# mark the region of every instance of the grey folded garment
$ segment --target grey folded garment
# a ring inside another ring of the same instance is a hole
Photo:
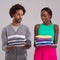
[[[31,46],[31,41],[29,40],[25,40],[27,41],[15,41],[8,44],[8,46],[17,46],[15,47],[25,46],[26,44],[30,46]]]
[[[26,43],[21,44],[19,43],[16,44],[15,42],[14,44],[10,44],[7,46],[14,46],[18,47],[21,46],[25,46]]]

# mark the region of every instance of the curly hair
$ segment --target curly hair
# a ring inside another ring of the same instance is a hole
[[[12,18],[14,13],[15,15],[16,11],[17,10],[22,10],[23,11],[23,15],[24,15],[26,11],[24,7],[23,6],[19,4],[14,4],[16,5],[13,5],[10,9],[9,13]]]

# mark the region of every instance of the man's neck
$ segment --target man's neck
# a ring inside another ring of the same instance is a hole
[[[18,26],[22,23],[18,23],[13,20],[12,25],[14,26]]]

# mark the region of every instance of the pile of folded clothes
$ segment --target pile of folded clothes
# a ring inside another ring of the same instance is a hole
[[[8,46],[14,46],[12,45],[17,46],[24,46],[26,44],[26,40],[25,36],[21,35],[12,35],[14,36],[9,36],[8,39]]]
[[[41,46],[52,45],[53,43],[52,36],[48,35],[42,36],[44,35],[38,35],[36,36],[35,37],[35,45],[37,46]]]

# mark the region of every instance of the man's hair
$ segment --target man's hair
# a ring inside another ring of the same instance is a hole
[[[23,11],[23,15],[24,15],[26,11],[24,7],[23,6],[19,4],[16,4],[12,6],[9,11],[10,16],[13,17],[13,14],[17,13],[16,12],[16,10],[22,10]]]

